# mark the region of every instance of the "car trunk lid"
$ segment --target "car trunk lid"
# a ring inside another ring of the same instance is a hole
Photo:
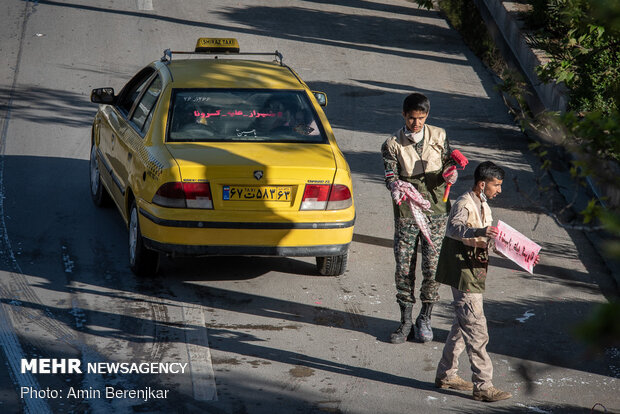
[[[213,199],[213,208],[219,210],[298,210],[303,196],[305,184],[331,184],[335,174],[336,166],[331,146],[327,144],[250,143],[246,142],[206,143],[202,142],[190,143],[170,143],[166,146],[179,165],[181,175],[183,182],[209,182]]]

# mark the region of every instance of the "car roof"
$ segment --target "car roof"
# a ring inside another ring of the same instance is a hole
[[[172,76],[172,86],[176,88],[250,88],[283,89],[304,89],[304,84],[288,66],[273,62],[236,59],[193,59],[180,59],[169,62],[167,66]]]

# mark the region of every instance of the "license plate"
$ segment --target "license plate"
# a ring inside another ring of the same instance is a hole
[[[223,186],[223,200],[236,201],[255,201],[259,200],[263,201],[274,201],[287,202],[291,200],[292,188],[291,186]]]

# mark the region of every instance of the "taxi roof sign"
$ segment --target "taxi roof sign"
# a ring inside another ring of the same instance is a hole
[[[218,56],[223,54],[230,55],[234,54],[235,56],[248,55],[275,56],[275,62],[283,66],[283,55],[277,51],[271,53],[259,52],[240,53],[239,42],[234,38],[204,38],[199,38],[194,51],[174,51],[170,49],[165,49],[160,61],[169,64],[172,60],[174,55],[189,55],[212,54],[216,60]]]
[[[238,41],[234,38],[199,38],[195,48],[195,52],[204,53],[239,53],[240,50]]]

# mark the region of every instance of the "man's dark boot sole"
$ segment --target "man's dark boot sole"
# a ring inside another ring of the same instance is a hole
[[[401,332],[398,335],[395,331],[395,333],[392,333],[390,337],[390,342],[393,344],[401,344],[405,342],[413,333],[413,325],[411,328],[407,329],[406,328],[404,332],[401,330],[396,332]]]

